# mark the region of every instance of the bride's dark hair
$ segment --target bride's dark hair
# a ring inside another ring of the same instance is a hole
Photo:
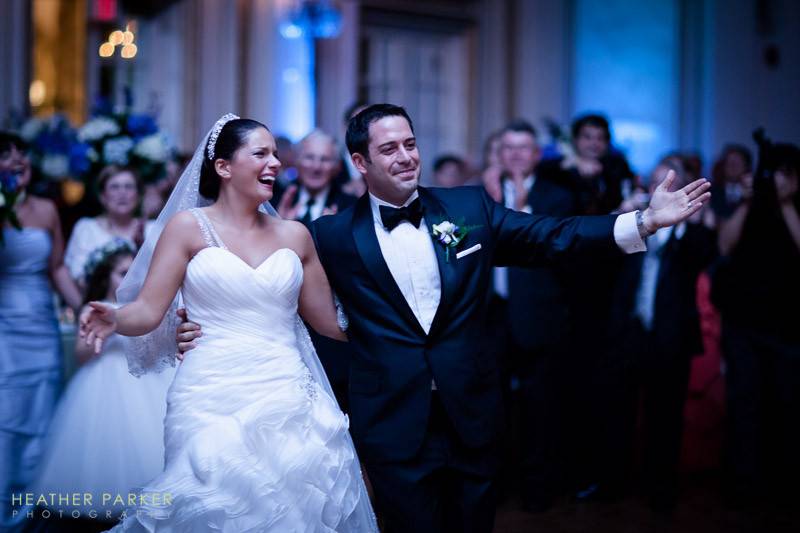
[[[229,121],[223,126],[218,135],[214,149],[214,159],[209,159],[208,143],[205,148],[203,162],[200,174],[199,193],[204,197],[214,201],[219,197],[221,179],[215,168],[216,159],[230,160],[234,154],[246,141],[249,134],[255,129],[262,128],[269,130],[265,125],[255,120],[242,118]]]

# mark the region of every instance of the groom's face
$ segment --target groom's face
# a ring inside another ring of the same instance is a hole
[[[368,159],[361,154],[354,154],[353,161],[359,171],[363,174],[371,193],[388,202],[398,205],[404,203],[417,187],[420,174],[420,158],[415,137],[407,120],[401,116],[386,116],[369,125]]]

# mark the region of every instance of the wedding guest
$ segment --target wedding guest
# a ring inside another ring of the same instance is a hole
[[[290,139],[284,135],[280,135],[275,138],[278,152],[282,162],[282,166],[277,183],[282,190],[297,179],[297,156],[294,145]]]
[[[82,366],[72,378],[58,405],[48,434],[46,450],[39,464],[40,470],[28,491],[35,494],[61,494],[88,493],[94,496],[91,505],[70,503],[50,509],[68,514],[77,511],[85,517],[93,509],[102,517],[117,519],[125,507],[110,501],[102,502],[102,493],[127,494],[161,472],[163,467],[164,447],[163,419],[166,413],[166,395],[175,373],[172,368],[160,373],[134,377],[128,371],[126,356],[129,338],[114,334],[106,340],[99,356],[81,339],[76,339],[75,354]],[[86,269],[86,305],[90,301],[116,302],[115,294],[133,259],[135,251],[127,241],[117,238],[90,254]]]
[[[605,117],[595,114],[588,114],[578,117],[573,123],[571,129],[574,153],[552,161],[548,164],[556,164],[565,170],[564,178],[569,185],[579,193],[583,213],[588,214],[607,214],[617,209],[634,183],[634,176],[624,156],[612,149],[610,125]]]
[[[726,211],[720,212],[719,245],[723,260],[714,271],[712,297],[722,315],[722,347],[726,365],[726,386],[729,427],[729,446],[732,496],[746,500],[758,495],[764,487],[772,487],[777,495],[790,495],[800,472],[800,426],[796,423],[800,406],[800,332],[797,309],[800,298],[800,196],[798,182],[800,167],[800,149],[794,145],[776,144],[770,153],[762,153],[760,167],[755,177],[745,173],[740,180],[740,197],[738,203],[726,206]]]
[[[0,531],[12,527],[24,518],[24,513],[12,515],[11,494],[22,492],[28,484],[40,459],[43,442],[60,388],[62,363],[60,333],[53,301],[53,288],[76,311],[81,305],[80,293],[63,263],[63,237],[56,207],[51,201],[28,194],[27,190],[31,180],[31,167],[24,141],[12,134],[0,132],[0,172],[12,176],[19,194],[14,209],[22,229],[6,225],[2,228],[3,241],[0,248]]]
[[[744,196],[751,192],[752,153],[746,146],[735,144],[729,144],[724,147],[720,156],[714,164],[712,170],[712,207],[717,216],[728,219],[741,203]]]
[[[691,359],[703,351],[696,291],[698,277],[716,256],[715,232],[703,223],[702,211],[677,226],[660,230],[647,239],[648,249],[645,254],[626,257],[618,274],[610,333],[616,356],[623,366],[623,378],[617,387],[609,388],[612,406],[605,421],[608,438],[603,452],[606,476],[619,478],[628,472],[633,456],[634,431],[638,421],[643,424],[643,484],[651,505],[658,510],[671,510],[676,503],[678,492],[678,467],[682,438],[684,406],[688,387]],[[677,174],[676,187],[688,183],[687,175],[679,157],[667,157],[656,166],[648,183],[651,195],[671,169]]]
[[[555,268],[544,266],[532,268],[496,267],[494,277],[494,315],[503,315],[503,334],[508,340],[510,372],[518,382],[518,439],[517,447],[522,461],[514,474],[519,477],[523,508],[533,512],[541,512],[549,507],[556,493],[556,480],[560,478],[557,453],[559,445],[559,383],[564,379],[560,367],[568,354],[569,312],[565,289],[566,278]],[[538,171],[541,154],[534,127],[521,119],[507,124],[500,136],[499,162],[502,169],[502,202],[507,208],[532,214],[565,217],[577,214],[578,206],[574,193]]]
[[[340,168],[340,162],[337,156],[337,147],[334,138],[320,130],[313,130],[296,145],[297,159],[297,180],[283,191],[274,197],[273,202],[282,218],[302,221],[307,226],[322,215],[333,214],[354,204],[355,198],[343,192],[338,184],[334,180]]]
[[[680,154],[681,159],[686,172],[686,179],[690,181],[692,180],[701,178],[703,173],[703,162],[702,153],[695,151],[688,151]]]
[[[614,283],[620,264],[614,261],[594,263],[570,274],[567,286],[572,326],[570,356],[572,370],[570,379],[565,385],[565,452],[569,458],[567,466],[573,470],[568,477],[579,488],[576,495],[579,499],[614,497],[618,494],[618,487],[602,486],[606,464],[602,452],[606,431],[604,421],[612,407],[607,404],[619,379],[618,373],[619,365],[610,349],[607,338]],[[573,153],[541,163],[540,171],[573,190],[577,197],[580,215],[599,215],[644,208],[641,191],[636,190],[634,177],[624,157],[612,149],[610,125],[605,117],[594,113],[577,117],[571,126]],[[635,203],[623,204],[627,194],[628,200],[635,199]]]
[[[81,284],[89,254],[94,250],[117,238],[123,239],[136,248],[143,242],[147,223],[141,218],[136,216],[141,197],[141,181],[133,170],[129,168],[112,165],[104,168],[100,173],[97,180],[99,199],[104,212],[96,217],[85,217],[78,220],[69,239],[64,260],[73,278]]]
[[[435,186],[442,187],[453,187],[465,185],[469,179],[466,162],[460,157],[453,155],[445,155],[437,158],[433,164],[433,181]]]

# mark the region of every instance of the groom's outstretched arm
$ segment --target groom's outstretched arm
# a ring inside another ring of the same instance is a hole
[[[593,254],[599,257],[613,257],[622,254],[614,239],[614,228],[617,216],[572,217],[560,218],[541,215],[534,215],[506,208],[497,203],[484,193],[483,198],[484,206],[487,212],[494,238],[493,263],[499,266],[513,266],[530,267],[557,263],[576,258],[585,254]]]
[[[631,212],[619,215],[559,218],[531,215],[507,209],[493,201],[487,194],[483,192],[483,200],[494,235],[495,246],[494,261],[497,265],[532,266],[540,264],[565,261],[587,254],[597,258],[612,257],[622,252],[631,253],[646,250],[643,237],[654,232],[659,228],[671,226],[687,219],[699,210],[710,198],[710,184],[704,179],[697,180],[676,191],[669,191],[675,179],[674,171],[670,171],[666,178],[654,193],[649,207],[642,213]]]

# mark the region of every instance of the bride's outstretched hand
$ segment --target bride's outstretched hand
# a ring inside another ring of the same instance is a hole
[[[116,330],[117,324],[115,307],[105,303],[93,301],[89,303],[84,309],[80,316],[79,321],[80,327],[79,334],[85,341],[87,345],[93,346],[96,354],[100,354],[104,340]]]
[[[649,207],[643,212],[645,227],[651,234],[660,228],[671,226],[689,218],[693,214],[702,208],[703,204],[709,200],[711,195],[708,191],[710,184],[707,180],[701,178],[676,191],[670,191],[671,187],[676,178],[675,172],[671,169],[662,183],[657,188],[652,196]]]

